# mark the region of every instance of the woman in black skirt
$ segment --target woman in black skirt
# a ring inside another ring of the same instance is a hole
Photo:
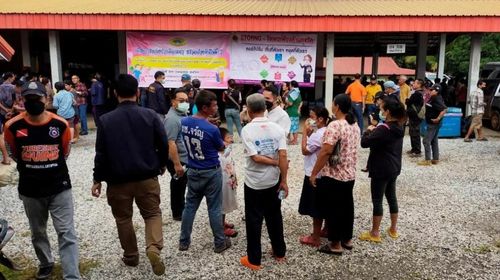
[[[312,234],[304,236],[300,238],[300,243],[306,245],[317,247],[320,245],[320,238],[322,234],[327,229],[321,230],[323,219],[320,214],[316,204],[316,190],[311,184],[309,179],[313,168],[316,162],[318,153],[321,148],[323,135],[329,120],[329,113],[327,109],[322,107],[317,107],[310,111],[310,117],[305,123],[302,136],[301,149],[304,156],[304,164],[305,174],[299,208],[299,213],[302,215],[307,215],[313,218],[313,230]]]

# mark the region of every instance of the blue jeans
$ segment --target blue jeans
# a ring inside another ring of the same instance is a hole
[[[51,252],[51,248],[46,230],[47,228],[48,215],[51,215],[53,224],[58,237],[59,252],[64,279],[80,279],[79,266],[79,256],[78,243],[73,218],[74,215],[72,190],[66,190],[58,194],[49,197],[37,198],[27,197],[20,194],[30,226],[32,242],[36,254],[40,263],[41,268],[54,265],[54,259]]]
[[[225,116],[227,124],[227,128],[231,136],[232,134],[233,136],[233,122],[236,126],[236,128],[239,136],[241,137],[241,131],[242,129],[240,117],[240,113],[238,109],[234,109],[230,108],[232,109],[225,109]]]
[[[87,118],[87,104],[83,104],[78,106],[78,112],[81,124],[81,133],[88,133]]]
[[[187,191],[185,206],[183,211],[181,228],[180,243],[182,245],[190,245],[192,229],[195,215],[204,196],[206,199],[210,224],[214,238],[214,242],[215,248],[219,248],[225,244],[225,240],[222,216],[222,172],[220,167],[212,169],[202,170],[188,169],[187,173],[188,183],[187,181],[188,193]]]
[[[438,135],[440,127],[440,124],[427,124],[427,129],[425,137],[424,135],[423,143],[425,151],[425,160],[439,160],[439,152]]]
[[[356,103],[352,102],[355,116],[357,120],[358,125],[360,129],[361,135],[363,132],[363,125],[364,127],[363,120],[363,104],[361,103]]]

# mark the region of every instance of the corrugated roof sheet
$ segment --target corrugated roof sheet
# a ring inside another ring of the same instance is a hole
[[[224,16],[357,16],[500,16],[500,0],[82,0],[78,1],[58,0],[23,0],[7,5],[0,5],[0,14],[150,14],[173,15],[201,15]]]

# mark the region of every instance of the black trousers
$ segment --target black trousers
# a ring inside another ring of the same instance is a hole
[[[371,191],[373,207],[373,216],[383,216],[383,201],[384,193],[387,200],[389,207],[390,213],[394,214],[398,213],[398,205],[396,195],[396,184],[397,177],[391,178],[371,178]]]
[[[107,111],[106,105],[95,105],[93,108],[93,115],[96,128],[99,128],[101,125],[100,117],[104,114],[108,112]]]
[[[184,209],[185,203],[185,197],[187,181],[187,172],[184,173],[183,177],[174,180],[175,171],[174,164],[171,160],[168,160],[167,165],[167,169],[171,176],[170,185],[170,196],[172,216],[174,217],[181,217]],[[180,164],[185,165],[184,162]]]
[[[281,210],[281,201],[278,197],[278,193],[279,183],[271,188],[263,190],[254,190],[245,185],[244,190],[245,212],[245,218],[247,237],[247,253],[250,263],[254,265],[260,265],[262,256],[261,243],[262,222],[265,218],[266,225],[274,254],[277,257],[284,257],[286,253],[286,246],[283,233],[283,220]]]
[[[417,153],[421,153],[421,144],[420,127],[421,121],[419,120],[409,120],[409,132],[411,143],[411,149],[412,151]]]
[[[353,231],[354,213],[353,189],[355,181],[346,181],[348,182],[339,181],[329,177],[323,177],[317,181],[317,191],[318,202],[323,216],[326,220],[328,228],[328,239],[332,242],[346,242],[352,239]]]

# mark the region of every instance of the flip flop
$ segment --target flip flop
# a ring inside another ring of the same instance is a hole
[[[377,243],[383,242],[382,241],[380,236],[372,236],[370,232],[365,232],[360,235],[359,239],[363,241],[369,241]]]
[[[393,239],[397,239],[399,236],[398,232],[393,233],[393,231],[392,233],[389,227],[387,230],[388,235]]]
[[[338,251],[336,251],[332,250],[328,244],[326,244],[322,246],[318,249],[319,252],[331,255],[335,255],[339,256],[342,255],[343,251],[344,250]]]
[[[351,245],[347,245],[347,244],[342,242],[341,245],[344,249],[351,251],[353,248],[353,246]]]
[[[313,247],[319,247],[320,245],[320,241],[314,241],[313,237],[311,235],[307,235],[300,238],[299,241],[301,244]]]

